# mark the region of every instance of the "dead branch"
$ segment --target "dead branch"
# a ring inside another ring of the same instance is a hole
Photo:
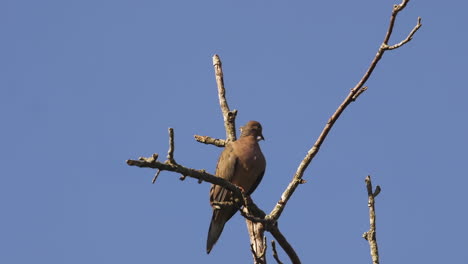
[[[326,124],[318,138],[312,147],[301,162],[292,180],[283,193],[280,199],[269,215],[266,217],[269,219],[278,220],[286,204],[300,183],[304,173],[307,168],[320,149],[321,146],[335,123],[350,103],[352,103],[367,87],[363,86],[368,80],[385,51],[397,48],[410,41],[412,37],[421,26],[420,20],[422,19],[418,18],[418,23],[414,29],[410,33],[405,42],[405,40],[391,48],[387,44],[391,36],[397,14],[405,7],[409,0],[403,0],[401,4],[394,6],[390,20],[388,29],[384,39],[368,69],[361,79],[349,93],[348,95],[335,111]]]
[[[251,206],[258,208],[248,196],[242,192],[243,190],[230,182],[206,172],[205,170],[197,170],[185,167],[175,162],[174,155],[174,133],[172,128],[169,128],[169,148],[166,162],[161,162],[157,161],[158,157],[158,154],[154,154],[148,158],[141,157],[137,160],[127,160],[126,163],[130,166],[134,166],[158,169],[158,171],[153,179],[153,184],[161,171],[169,171],[179,173],[181,175],[181,180],[184,180],[187,176],[203,181],[222,186],[232,192],[234,196],[239,200],[242,205],[246,207]],[[258,210],[253,209],[256,213]]]
[[[376,187],[375,191],[373,191],[370,174],[365,179],[368,195],[368,202],[370,222],[370,230],[366,232],[361,236],[369,242],[370,249],[370,253],[372,258],[373,264],[379,264],[379,257],[377,241],[376,236],[376,225],[375,202],[375,197],[379,194],[381,190],[380,186]]]
[[[252,200],[249,196],[245,194],[243,189],[221,178],[206,172],[205,170],[197,170],[183,166],[175,162],[174,155],[174,132],[172,128],[169,128],[169,148],[166,162],[161,162],[157,161],[159,154],[154,154],[148,158],[141,157],[137,160],[128,160],[126,161],[128,165],[148,168],[158,169],[153,179],[152,183],[155,182],[161,171],[169,171],[178,173],[181,175],[180,179],[184,180],[187,176],[196,179],[200,182],[204,181],[221,186],[232,192],[234,197],[235,203],[239,205],[239,209],[244,217],[253,223],[265,223],[270,220],[265,219],[265,214]],[[232,205],[233,202],[227,202],[227,206]],[[216,206],[225,206],[224,204],[220,203]]]
[[[217,185],[221,186],[232,192],[234,196],[238,198],[243,202],[245,198],[242,196],[244,195],[241,189],[235,185],[219,177],[213,175],[209,173],[204,170],[199,170],[188,168],[184,166],[177,164],[171,164],[167,162],[160,162],[151,158],[141,158],[138,160],[127,160],[126,163],[130,166],[137,166],[143,168],[150,168],[157,169],[163,171],[168,171],[175,172],[185,177],[189,177],[208,182]]]
[[[409,34],[407,37],[407,38],[396,44],[391,46],[387,46],[386,48],[387,50],[391,50],[396,49],[402,46],[412,40],[413,35],[417,32],[422,25],[421,22],[421,17],[418,17],[418,19],[417,24]]]
[[[230,110],[226,98],[226,91],[224,85],[224,80],[222,67],[222,63],[218,55],[216,53],[213,58],[213,63],[215,74],[218,91],[218,95],[221,111],[223,115],[224,125],[226,133],[226,140],[213,138],[208,136],[204,136],[196,135],[194,137],[198,142],[206,144],[211,144],[220,147],[224,147],[227,142],[231,142],[236,140],[235,118],[237,114],[237,110]]]
[[[225,92],[223,75],[222,64],[219,57],[216,53],[213,57],[213,64],[215,72],[216,77],[216,81],[218,89],[218,94],[220,106],[223,114],[224,123],[226,132],[226,139],[229,141],[235,141],[236,139],[235,119],[237,114],[237,110],[230,111],[225,95]]]

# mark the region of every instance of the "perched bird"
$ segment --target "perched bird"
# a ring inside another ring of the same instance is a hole
[[[242,188],[248,196],[254,191],[260,182],[264,174],[266,166],[266,161],[258,143],[260,140],[264,140],[261,124],[256,121],[249,121],[245,126],[241,128],[241,134],[239,139],[226,145],[218,160],[215,175],[224,179]],[[222,233],[225,224],[238,210],[237,205],[220,206],[212,203],[217,202],[227,202],[232,201],[232,193],[218,185],[212,185],[210,192],[210,203],[213,209],[213,213],[209,229],[207,241],[207,253],[208,255]]]

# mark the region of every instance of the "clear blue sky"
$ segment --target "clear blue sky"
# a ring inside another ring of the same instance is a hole
[[[0,263],[114,263],[250,263],[251,259],[244,220],[238,215],[229,222],[211,254],[205,254],[205,241],[211,214],[208,199],[209,184],[199,184],[191,179],[181,182],[175,174],[163,172],[154,186],[150,183],[155,171],[126,166],[125,160],[167,151],[167,127],[174,127],[176,138],[176,159],[179,163],[212,172],[221,149],[195,142],[193,134],[221,137],[225,135],[218,103],[211,58],[217,52],[222,58],[230,106],[238,110],[238,126],[249,120],[262,121],[266,141],[261,143],[268,163],[264,180],[252,197],[268,213],[290,180],[300,161],[316,139],[328,118],[365,71],[383,39],[394,0],[335,1],[24,1],[3,0],[0,5],[0,58],[1,172]],[[378,237],[382,263],[460,263],[468,259],[467,163],[468,135],[467,113],[467,4],[462,1],[447,3],[412,0],[399,17],[391,43],[399,42],[415,26],[418,15],[423,18],[423,26],[408,45],[386,54],[368,83],[369,89],[342,116],[304,176],[308,183],[299,187],[280,220],[280,227],[305,263],[370,263],[368,243],[360,237],[368,228],[368,209],[364,177],[370,173],[383,190],[377,200]],[[281,250],[282,261],[289,262]]]

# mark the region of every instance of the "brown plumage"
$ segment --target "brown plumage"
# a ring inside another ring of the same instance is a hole
[[[266,166],[266,161],[257,142],[263,139],[262,128],[259,122],[253,121],[249,121],[245,126],[241,128],[241,135],[239,139],[227,145],[219,157],[215,175],[227,180],[236,185],[243,188],[245,192],[249,195],[254,191],[262,179]],[[236,213],[238,209],[235,205],[229,206],[214,206],[212,202],[226,202],[231,201],[232,193],[217,185],[212,185],[210,192],[210,202],[213,208],[213,213],[209,229],[207,241],[207,253],[209,254],[212,248],[222,233],[225,223]]]

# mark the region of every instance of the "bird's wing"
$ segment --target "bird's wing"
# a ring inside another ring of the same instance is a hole
[[[264,170],[257,176],[256,180],[248,191],[247,194],[247,195],[251,195],[255,190],[258,186],[262,179],[265,172],[265,170]]]
[[[238,157],[235,155],[234,150],[231,144],[227,145],[221,154],[218,161],[216,169],[216,176],[220,177],[226,180],[231,182],[235,174],[238,161]],[[210,202],[221,202],[230,200],[231,195],[230,191],[227,190],[218,185],[212,185],[210,192]]]

